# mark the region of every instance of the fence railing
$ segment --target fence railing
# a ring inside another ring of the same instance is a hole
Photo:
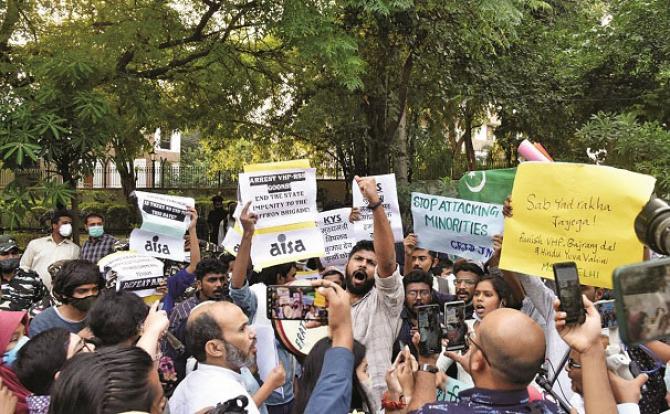
[[[206,167],[182,166],[158,166],[154,167],[136,167],[134,171],[136,188],[140,189],[161,188],[169,189],[174,188],[217,188],[225,186],[236,185],[236,180],[233,179],[232,174],[225,172],[218,172],[210,173]],[[122,181],[121,176],[115,167],[111,166],[105,168],[95,168],[91,174],[78,182],[78,188],[100,189],[117,188],[122,188]],[[48,178],[52,178],[62,183],[62,178],[52,172],[41,169],[26,169],[20,171],[0,170],[0,188],[4,187],[15,179],[19,179],[23,185],[27,186]]]
[[[158,164],[154,167],[135,167],[134,172],[136,189],[162,188],[167,189],[209,189],[236,186],[238,181],[230,172],[210,172],[208,167],[163,165]],[[87,189],[105,189],[122,188],[122,179],[114,164],[105,168],[101,167],[94,169],[93,173],[78,182],[78,188]],[[44,179],[51,178],[61,182],[61,177],[53,172],[42,169],[28,169],[17,171],[5,169],[0,169],[0,188],[3,188],[15,179],[19,179],[23,187],[35,184]],[[459,176],[468,169],[467,160],[458,160],[445,167],[444,176]],[[515,163],[511,164],[505,161],[478,160],[476,169],[481,170],[513,167]],[[435,176],[436,171],[414,171],[412,178],[416,180],[433,179],[440,178]],[[323,179],[342,178],[337,171],[330,172],[317,178]]]

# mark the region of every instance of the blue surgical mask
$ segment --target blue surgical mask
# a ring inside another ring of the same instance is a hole
[[[3,356],[3,363],[12,366],[16,359],[18,351],[22,348],[23,345],[28,342],[29,338],[27,336],[23,336],[19,338],[15,346],[11,350],[6,352]]]
[[[88,228],[88,233],[90,237],[101,237],[104,233],[104,228],[101,224],[101,226],[92,226]]]

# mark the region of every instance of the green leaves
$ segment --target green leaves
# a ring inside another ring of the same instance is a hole
[[[39,145],[24,142],[17,141],[13,142],[10,142],[0,146],[0,153],[4,162],[13,161],[13,164],[22,165],[27,160],[25,159],[35,162],[39,159],[38,152],[41,150]]]

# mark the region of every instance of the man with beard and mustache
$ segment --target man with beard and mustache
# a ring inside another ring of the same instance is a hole
[[[243,229],[243,233],[231,278],[231,298],[248,316],[254,326],[265,326],[272,327],[271,321],[267,317],[266,309],[267,299],[267,286],[276,285],[287,285],[294,281],[297,269],[294,262],[285,263],[265,268],[260,272],[260,282],[250,286],[247,279],[247,273],[250,262],[251,245],[257,219],[257,215],[250,211],[250,201],[244,207],[240,215],[240,222]],[[294,400],[293,379],[296,373],[297,360],[279,341],[275,340],[275,346],[280,362],[285,369],[285,378],[281,392],[273,392],[265,402],[265,406],[270,414],[279,414],[291,412]]]
[[[475,288],[481,277],[484,276],[484,272],[481,267],[474,263],[465,261],[455,263],[454,269],[456,296],[456,300],[464,301],[466,305],[466,319],[472,319],[474,310],[472,300]]]
[[[198,363],[197,369],[188,375],[177,387],[169,403],[169,411],[173,414],[191,414],[239,396],[244,396],[248,399],[247,414],[258,414],[259,410],[252,397],[246,390],[241,374],[242,369],[255,365],[256,337],[254,329],[249,326],[249,320],[240,308],[229,302],[205,302],[193,309],[186,325],[186,343]]]
[[[199,262],[195,269],[196,283],[196,292],[194,296],[180,303],[174,308],[170,314],[170,319],[169,331],[184,344],[186,336],[186,322],[193,309],[199,304],[206,301],[231,301],[228,288],[227,267],[224,263],[214,258],[208,258]],[[168,341],[164,346],[166,356],[171,357],[174,363],[178,381],[182,380],[186,374],[186,361],[190,355],[185,351],[175,350]]]
[[[352,314],[354,338],[366,346],[368,364],[368,372],[372,382],[372,397],[377,400],[381,400],[382,394],[386,390],[385,375],[391,364],[392,348],[400,328],[400,316],[404,300],[404,291],[396,258],[393,233],[379,194],[375,178],[369,177],[363,178],[356,176],[355,180],[362,194],[368,200],[368,207],[373,213],[374,242],[360,240],[352,249],[345,269],[346,285],[352,307]]]
[[[72,260],[64,263],[54,277],[52,294],[62,305],[48,308],[39,314],[32,320],[29,330],[29,336],[35,336],[41,332],[54,328],[64,328],[75,334],[84,329],[88,312],[98,296],[100,290],[104,285],[104,281],[97,266],[85,260]]]

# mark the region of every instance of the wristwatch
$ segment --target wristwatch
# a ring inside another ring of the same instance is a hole
[[[421,371],[428,372],[433,374],[437,374],[439,370],[438,369],[436,366],[428,364],[423,364],[421,365],[420,365],[418,370]]]
[[[375,203],[371,203],[366,207],[372,211],[373,211],[377,208],[383,204],[382,200],[381,199]]]

